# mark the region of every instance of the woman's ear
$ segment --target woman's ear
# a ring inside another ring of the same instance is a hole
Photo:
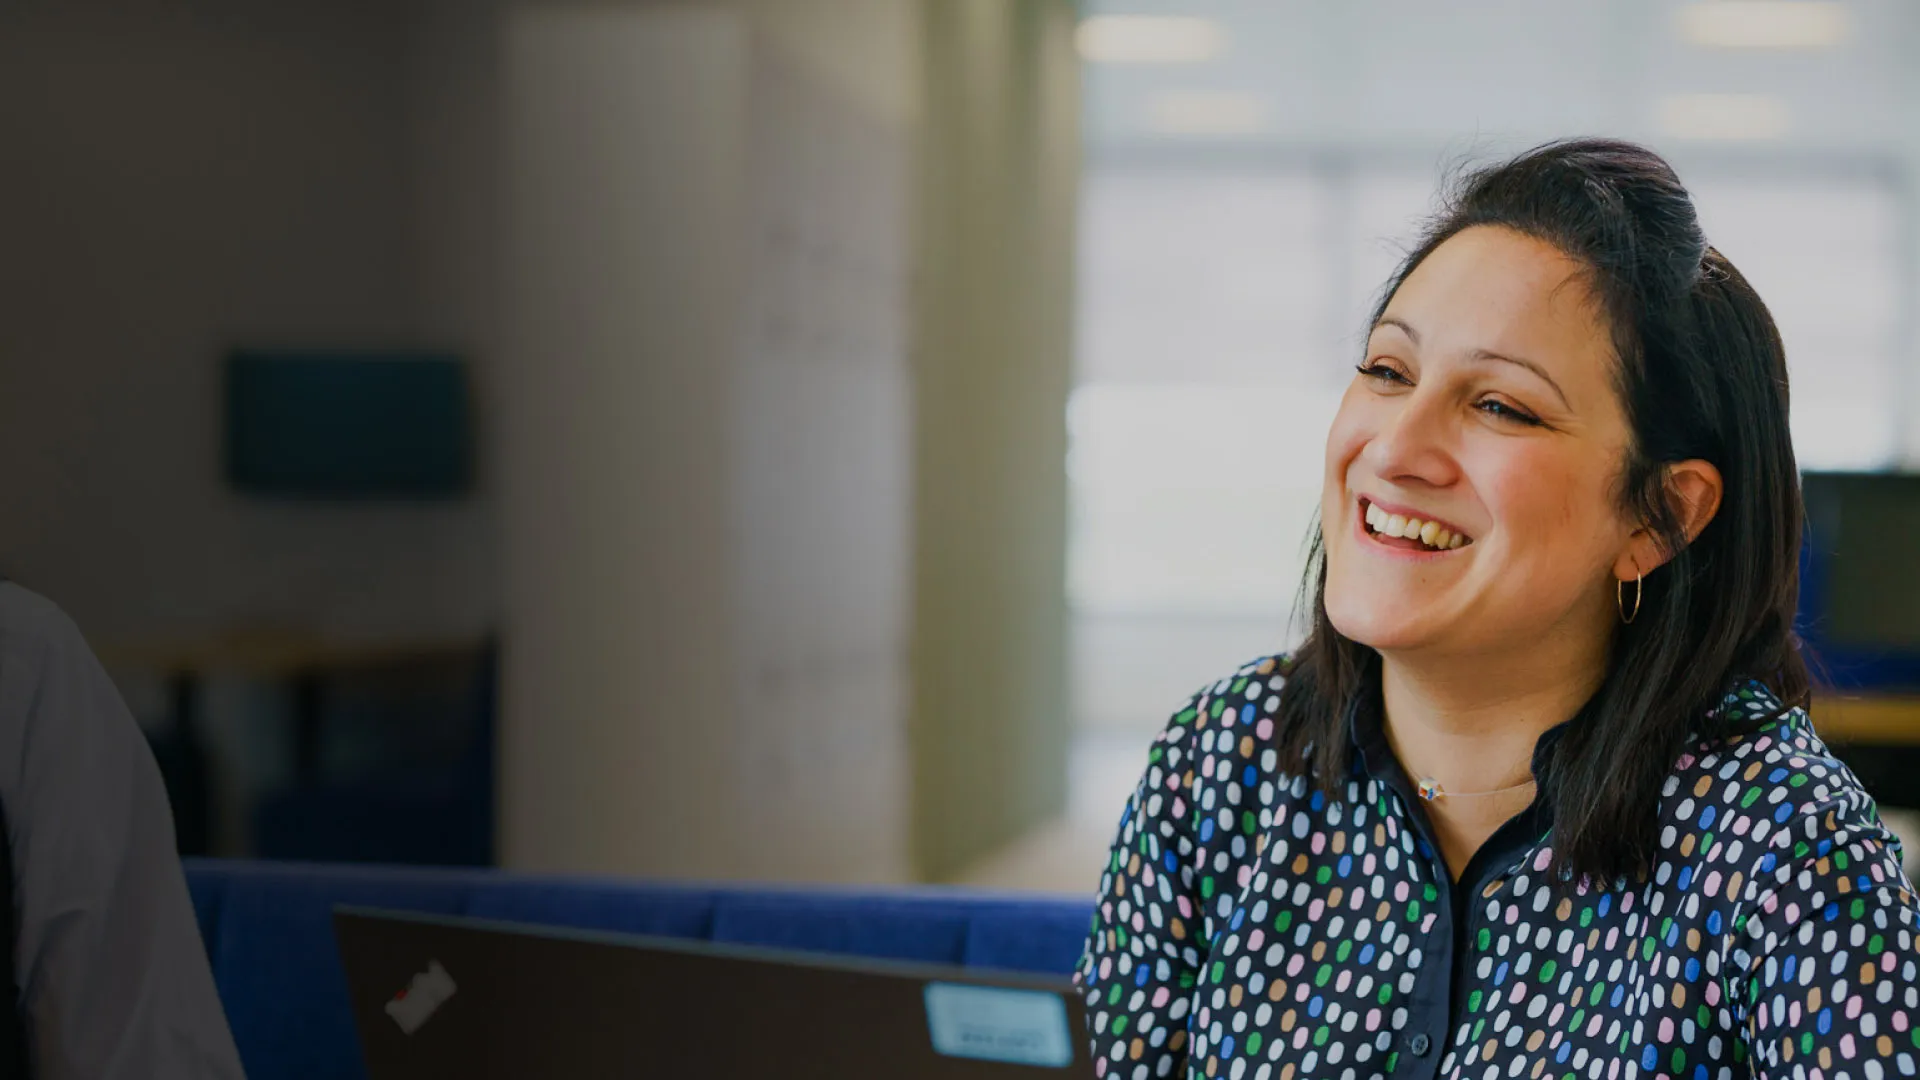
[[[1724,490],[1721,472],[1712,464],[1702,459],[1690,459],[1669,466],[1667,472],[1667,489],[1689,543],[1696,539],[1717,513]]]
[[[1724,489],[1723,478],[1716,466],[1702,459],[1691,459],[1666,466],[1666,493],[1688,543],[1697,538],[1718,512]],[[1614,576],[1621,580],[1630,580],[1649,572],[1668,561],[1674,553],[1665,549],[1661,539],[1645,528],[1634,532],[1627,549],[1615,563]]]

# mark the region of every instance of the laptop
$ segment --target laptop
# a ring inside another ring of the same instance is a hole
[[[1091,1077],[1081,1001],[1066,978],[869,959],[341,906],[334,911],[335,932],[370,1079],[608,1077],[949,1078],[953,1080],[1048,1080]]]

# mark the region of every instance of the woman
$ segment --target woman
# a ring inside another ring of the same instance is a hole
[[[1869,798],[1808,725],[1808,676],[1792,635],[1801,522],[1782,344],[1760,297],[1702,235],[1688,194],[1664,160],[1630,143],[1588,140],[1551,144],[1470,177],[1387,286],[1361,362],[1328,434],[1319,532],[1308,580],[1312,631],[1292,657],[1263,659],[1204,689],[1172,718],[1123,817],[1078,973],[1101,1076],[1227,1078],[1913,1076],[1920,1061],[1913,891]]]

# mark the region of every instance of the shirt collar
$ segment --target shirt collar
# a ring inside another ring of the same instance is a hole
[[[1374,665],[1360,690],[1348,704],[1347,715],[1348,735],[1357,766],[1370,778],[1387,783],[1408,798],[1414,797],[1414,785],[1387,743],[1384,728],[1384,712],[1378,666]],[[1574,716],[1543,731],[1537,739],[1531,758],[1531,771],[1539,781],[1534,800],[1525,813],[1533,819],[1535,836],[1542,834],[1551,827],[1557,786],[1551,766],[1555,748],[1566,732],[1592,705],[1591,699]]]

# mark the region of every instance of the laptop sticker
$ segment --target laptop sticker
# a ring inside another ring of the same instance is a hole
[[[934,1050],[942,1055],[1053,1068],[1067,1067],[1074,1058],[1066,1006],[1058,995],[1041,991],[1009,989],[956,983],[929,982],[923,991]]]
[[[444,1002],[453,996],[457,989],[456,984],[438,960],[430,960],[428,971],[413,976],[408,987],[400,991],[385,1005],[384,1010],[396,1023],[404,1034],[411,1035],[423,1025]]]

